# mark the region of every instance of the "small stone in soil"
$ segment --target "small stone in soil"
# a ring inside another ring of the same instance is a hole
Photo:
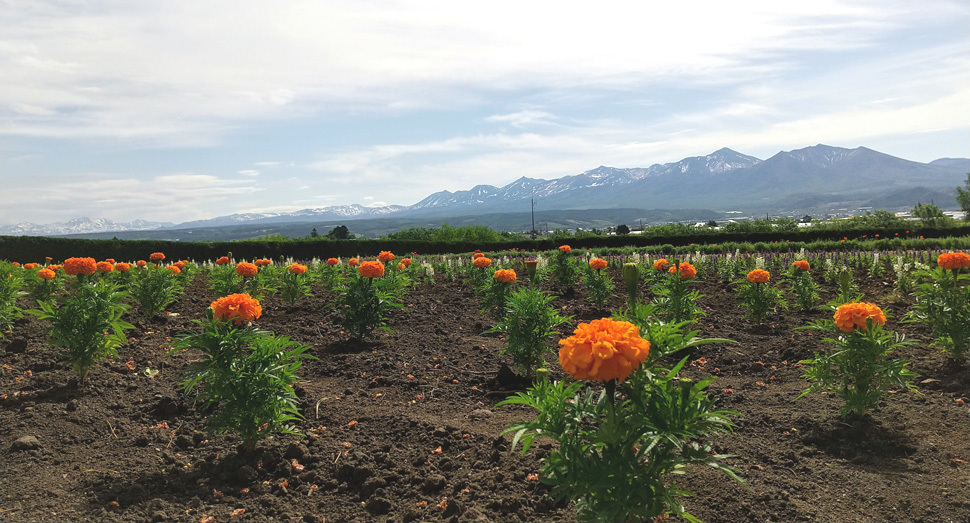
[[[23,451],[36,450],[42,448],[42,445],[36,437],[28,435],[29,436],[23,436],[14,441],[10,448],[11,451]]]

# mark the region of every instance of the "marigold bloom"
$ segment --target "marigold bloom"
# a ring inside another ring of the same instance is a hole
[[[12,266],[15,267],[21,267],[21,264],[18,262],[12,262]]]
[[[874,304],[863,302],[850,302],[842,305],[838,307],[834,315],[835,324],[842,332],[852,333],[857,329],[865,331],[867,327],[867,318],[871,318],[874,325],[883,325],[886,321],[886,317],[882,310]]]
[[[181,270],[184,269],[188,262],[187,260],[181,260],[173,264]]]
[[[218,299],[210,304],[214,312],[214,317],[220,320],[225,321],[233,320],[234,324],[239,324],[244,321],[253,321],[261,316],[262,309],[259,301],[253,298],[248,294],[233,294]]]
[[[54,279],[57,273],[49,269],[45,268],[44,269],[40,269],[37,273],[38,276],[43,279],[48,281]]]
[[[229,264],[230,260],[227,256],[223,256],[219,258],[215,261],[216,266],[217,265],[224,265]]]
[[[560,341],[559,361],[563,369],[575,379],[587,379],[607,381],[613,379],[623,382],[636,368],[646,360],[650,349],[650,343],[642,338],[637,327],[631,323],[604,318],[586,323],[580,323],[572,336]]]
[[[336,258],[329,258],[326,260],[326,264],[330,266],[335,266],[339,264],[340,263],[338,259]]]
[[[137,267],[142,267],[142,268],[147,266],[147,262],[144,260],[138,260],[136,263]]]
[[[258,267],[262,267],[267,266],[272,264],[272,261],[268,259],[258,259],[253,263]]]
[[[748,273],[746,277],[749,282],[754,283],[765,283],[770,280],[770,275],[767,271],[760,269],[754,269]]]
[[[112,264],[113,266],[116,262],[116,260],[112,258],[106,258],[105,261]]]
[[[473,255],[473,259],[482,258],[480,257],[485,257],[485,254],[481,252],[475,252]]]
[[[695,277],[697,273],[696,268],[691,264],[686,262],[682,262],[677,265],[670,265],[669,270],[669,274],[675,274],[679,272],[681,280],[686,280],[691,279]]]
[[[123,262],[119,262],[115,264],[114,269],[117,271],[121,272],[125,272],[129,271],[131,267],[129,263]]]
[[[483,269],[488,267],[492,264],[491,259],[486,257],[482,256],[480,257],[476,257],[473,261],[473,265],[478,268]]]
[[[411,258],[403,258],[400,263],[404,265],[405,268],[409,267],[413,262]]]
[[[938,256],[937,263],[939,267],[948,270],[957,270],[963,268],[970,267],[970,254],[962,252],[955,252],[953,253],[943,253]]]
[[[35,269],[38,265],[37,263],[25,263],[27,264],[23,264],[22,268],[27,270],[31,270]],[[15,262],[15,267],[19,267],[20,265],[19,263]]]
[[[571,251],[571,247],[568,245],[563,245],[559,247],[559,251],[564,254],[569,254]]]
[[[357,269],[361,277],[372,278],[382,277],[385,273],[385,265],[379,261],[364,261]]]
[[[149,259],[152,261],[161,261],[166,259],[164,258],[166,258],[164,254],[160,252],[157,252],[150,254]]]
[[[305,274],[308,268],[304,265],[297,263],[293,263],[288,267],[288,271],[295,274]]]
[[[106,261],[96,262],[96,271],[104,273],[108,273],[113,272],[114,268],[113,264]]]
[[[799,271],[806,272],[810,270],[810,265],[808,261],[804,260],[796,260],[792,265]]]
[[[352,267],[360,265],[359,264],[359,260],[356,258],[352,258],[348,260],[348,265]]]
[[[670,262],[665,258],[660,258],[653,263],[654,270],[659,271],[667,271],[670,266]]]
[[[494,279],[502,283],[509,284],[514,283],[517,278],[515,271],[511,269],[504,269],[498,270],[493,274]]]
[[[396,268],[397,271],[407,270],[407,267],[403,262],[399,262],[399,263]]]
[[[378,260],[383,263],[387,263],[394,259],[395,255],[389,251],[381,251],[378,256]]]
[[[600,258],[597,258],[590,260],[589,265],[592,269],[597,270],[605,269],[608,265],[608,262],[605,260]]]
[[[167,269],[173,274],[179,274],[181,273],[181,269],[176,265],[170,265],[165,268]]]
[[[96,266],[97,264],[94,258],[78,258],[68,258],[64,263],[64,270],[67,275],[91,275],[97,270]]]
[[[241,262],[236,265],[235,271],[236,273],[245,278],[250,278],[255,276],[258,272],[258,267],[251,263],[245,262]]]

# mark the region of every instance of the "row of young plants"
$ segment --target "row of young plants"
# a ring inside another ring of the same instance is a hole
[[[543,280],[552,279],[565,288],[581,281],[591,300],[604,304],[615,290],[606,259],[578,256],[566,245],[550,256],[541,255],[524,260],[528,284],[519,283],[510,257],[428,258],[413,265],[402,260],[392,272],[383,265],[396,257],[387,251],[374,261],[328,259],[325,263],[277,265],[267,261],[231,263],[229,257],[198,267],[186,264],[177,271],[155,263],[131,270],[88,272],[92,263],[67,260],[62,270],[74,278],[64,291],[65,302],[87,303],[92,309],[73,309],[42,300],[37,315],[52,320],[51,340],[55,345],[83,347],[65,352],[84,382],[80,368],[114,351],[123,341],[125,302],[117,280],[128,281],[134,289],[148,275],[163,275],[170,281],[193,270],[206,271],[217,295],[204,320],[196,321],[201,331],[178,340],[175,350],[196,349],[204,354],[203,360],[192,366],[183,387],[215,410],[209,421],[217,431],[238,433],[249,447],[273,432],[292,432],[299,413],[292,385],[308,348],[254,327],[262,311],[257,297],[276,291],[292,304],[308,293],[310,276],[337,293],[343,326],[353,337],[362,338],[387,325],[388,314],[400,305],[403,293],[414,281],[441,276],[468,279],[478,289],[483,309],[496,319],[494,330],[504,334],[508,352],[520,371],[535,378],[535,386],[503,403],[529,405],[538,412],[536,419],[515,424],[510,430],[526,452],[536,436],[557,439],[560,448],[543,461],[542,480],[554,486],[554,496],[577,500],[580,518],[604,521],[637,521],[677,514],[691,520],[678,499],[685,494],[668,478],[690,464],[704,464],[738,478],[706,440],[732,427],[731,412],[718,409],[704,393],[711,379],[694,382],[676,377],[686,361],[666,358],[692,346],[731,340],[697,338],[697,331],[688,330],[701,313],[691,283],[702,273],[722,278],[721,266],[740,275],[751,261],[756,265],[739,279],[739,299],[756,319],[763,319],[782,304],[779,287],[770,285],[770,271],[785,263],[784,257],[708,257],[699,253],[688,260],[647,259],[634,253],[622,264],[622,282],[628,297],[626,307],[611,317],[579,325],[573,336],[560,341],[559,364],[575,381],[550,382],[542,357],[557,327],[569,321],[550,305],[554,297],[538,287]],[[831,390],[844,399],[843,415],[866,413],[888,387],[911,387],[906,364],[888,356],[905,341],[882,329],[886,317],[878,306],[859,302],[844,267],[838,274],[841,289],[833,318],[806,326],[830,331],[835,348],[804,362],[811,385],[804,391]],[[957,360],[966,358],[968,294],[967,275],[959,272],[970,265],[970,254],[945,252],[936,259],[936,269],[921,268],[912,278],[916,301],[912,319],[930,322],[945,349]],[[808,309],[818,306],[815,286],[806,253],[797,253],[786,275],[801,307]],[[844,254],[837,262],[879,265],[879,253]],[[652,303],[642,303],[636,294],[644,279],[653,292]],[[895,255],[922,259],[921,252]],[[586,385],[602,381],[602,388]]]
[[[686,361],[666,358],[686,348],[705,343],[731,343],[723,339],[698,339],[696,331],[686,332],[702,313],[697,304],[698,292],[689,288],[700,270],[689,261],[624,262],[621,274],[628,298],[626,307],[611,317],[580,324],[573,335],[559,342],[559,366],[576,381],[549,382],[542,355],[547,349],[543,341],[555,335],[554,328],[567,321],[551,304],[552,296],[537,287],[546,278],[554,278],[561,287],[569,287],[579,278],[592,302],[605,303],[615,287],[604,271],[610,263],[604,258],[571,256],[571,247],[563,245],[549,260],[526,260],[528,286],[511,289],[517,275],[509,269],[496,268],[488,279],[493,260],[477,253],[472,260],[472,276],[485,310],[498,320],[494,330],[506,335],[507,351],[523,373],[535,372],[536,385],[502,403],[529,406],[537,411],[536,419],[515,424],[508,429],[526,453],[537,436],[557,440],[559,448],[544,459],[540,477],[553,487],[553,496],[577,501],[580,519],[599,521],[650,521],[675,514],[693,521],[678,499],[688,493],[678,489],[668,476],[681,473],[688,464],[705,464],[741,481],[735,470],[723,463],[708,439],[733,427],[730,417],[736,413],[716,408],[704,391],[714,378],[694,382],[676,377]],[[801,361],[809,384],[801,396],[820,390],[833,392],[843,400],[842,417],[866,415],[889,389],[915,389],[907,362],[891,357],[896,349],[913,342],[883,328],[887,318],[879,305],[863,302],[851,281],[851,271],[839,271],[840,293],[827,307],[835,314],[802,327],[827,331],[832,349],[816,353],[812,359]],[[937,268],[914,275],[916,302],[909,321],[925,321],[933,325],[937,340],[955,361],[965,360],[970,305],[970,277],[960,271],[970,266],[970,254],[945,252],[936,258]],[[736,281],[738,301],[759,322],[785,304],[780,287],[772,285],[765,259],[757,258],[754,267]],[[811,311],[819,306],[818,286],[811,277],[811,264],[800,254],[785,273],[800,308]],[[650,304],[640,303],[636,292],[645,278],[655,297]],[[858,263],[878,264],[879,256],[859,256]],[[702,257],[698,261],[708,271],[717,267]],[[602,382],[602,387],[589,387],[590,382]]]

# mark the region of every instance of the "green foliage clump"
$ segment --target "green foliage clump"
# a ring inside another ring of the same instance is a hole
[[[905,361],[888,357],[893,351],[912,342],[899,335],[886,330],[878,323],[868,317],[865,329],[857,329],[850,333],[840,332],[832,319],[816,321],[803,328],[816,329],[835,333],[836,337],[823,340],[836,346],[833,350],[815,354],[813,359],[800,361],[800,365],[809,365],[803,376],[813,383],[801,393],[800,398],[816,390],[832,391],[845,401],[841,411],[843,418],[851,415],[862,416],[875,406],[886,390],[897,388],[915,391],[915,387],[910,380],[918,376],[908,369]]]
[[[0,338],[3,338],[3,332],[11,329],[14,321],[22,316],[22,310],[15,305],[19,297],[25,294],[22,290],[23,285],[22,268],[14,267],[9,262],[2,262],[0,265]]]
[[[336,303],[339,308],[342,326],[354,339],[361,340],[372,334],[376,330],[391,331],[387,323],[390,314],[393,310],[403,308],[397,295],[398,289],[393,283],[385,282],[375,282],[375,278],[362,277],[356,270],[347,281]],[[386,274],[381,279],[387,278]]]
[[[718,454],[707,438],[731,430],[733,426],[729,418],[734,412],[717,408],[705,392],[714,377],[695,382],[678,376],[688,358],[684,358],[670,370],[642,365],[622,384],[610,379],[599,392],[579,380],[567,385],[565,381],[550,382],[543,376],[533,388],[509,398],[498,405],[526,405],[537,411],[535,419],[512,424],[505,432],[514,433],[513,448],[521,441],[525,454],[537,437],[546,437],[558,442],[558,448],[543,460],[539,480],[553,487],[551,495],[558,500],[576,500],[579,520],[622,523],[634,521],[650,522],[669,516],[680,516],[692,521],[698,521],[686,511],[678,497],[690,495],[671,480],[671,476],[684,473],[689,465],[706,465],[740,482],[735,470],[722,462],[730,456]]]
[[[117,356],[117,348],[127,343],[124,331],[135,327],[121,319],[123,315],[130,307],[124,303],[128,295],[114,284],[105,280],[80,284],[75,294],[60,304],[53,301],[43,301],[39,303],[40,309],[27,311],[41,319],[51,319],[52,323],[49,329],[51,343],[55,346],[63,348],[65,352],[64,357],[73,370],[78,374],[79,384],[83,384],[91,368],[98,362],[110,356]]]
[[[509,295],[506,314],[491,331],[505,334],[507,346],[502,352],[510,354],[516,367],[526,376],[532,376],[535,370],[543,365],[542,354],[550,350],[544,342],[556,334],[555,328],[568,322],[569,318],[559,315],[557,309],[551,306],[554,297],[538,289],[530,287],[521,287]]]
[[[150,317],[162,312],[169,305],[175,302],[183,289],[180,279],[168,269],[154,264],[145,267],[134,269],[129,285],[132,297],[139,306],[140,311]]]
[[[970,351],[970,275],[960,274],[958,270],[948,270],[937,267],[930,271],[921,271],[917,276],[922,281],[915,286],[914,295],[916,299],[907,321],[925,322],[930,325],[937,344],[955,360],[964,361]]]
[[[178,339],[172,352],[194,348],[202,353],[203,359],[189,366],[187,379],[181,384],[186,393],[194,392],[205,407],[215,409],[208,421],[213,432],[238,434],[247,448],[252,448],[256,442],[274,433],[298,434],[291,422],[301,419],[293,385],[299,378],[297,372],[304,359],[313,358],[305,352],[310,348],[292,341],[287,337],[258,330],[247,325],[237,326],[233,322],[214,319],[212,309],[208,309],[206,319],[194,322],[202,328],[201,332],[184,336]]]

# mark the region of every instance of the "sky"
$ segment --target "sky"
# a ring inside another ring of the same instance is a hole
[[[0,225],[59,222],[79,217],[180,222],[243,212],[282,212],[336,205],[410,205],[439,190],[465,190],[479,184],[502,186],[524,176],[548,179],[580,173],[598,166],[643,167],[708,154],[724,146],[760,158],[821,143],[848,148],[863,146],[913,161],[970,156],[970,3],[965,0],[878,0],[620,2],[311,0],[301,1],[90,1],[0,0]]]

